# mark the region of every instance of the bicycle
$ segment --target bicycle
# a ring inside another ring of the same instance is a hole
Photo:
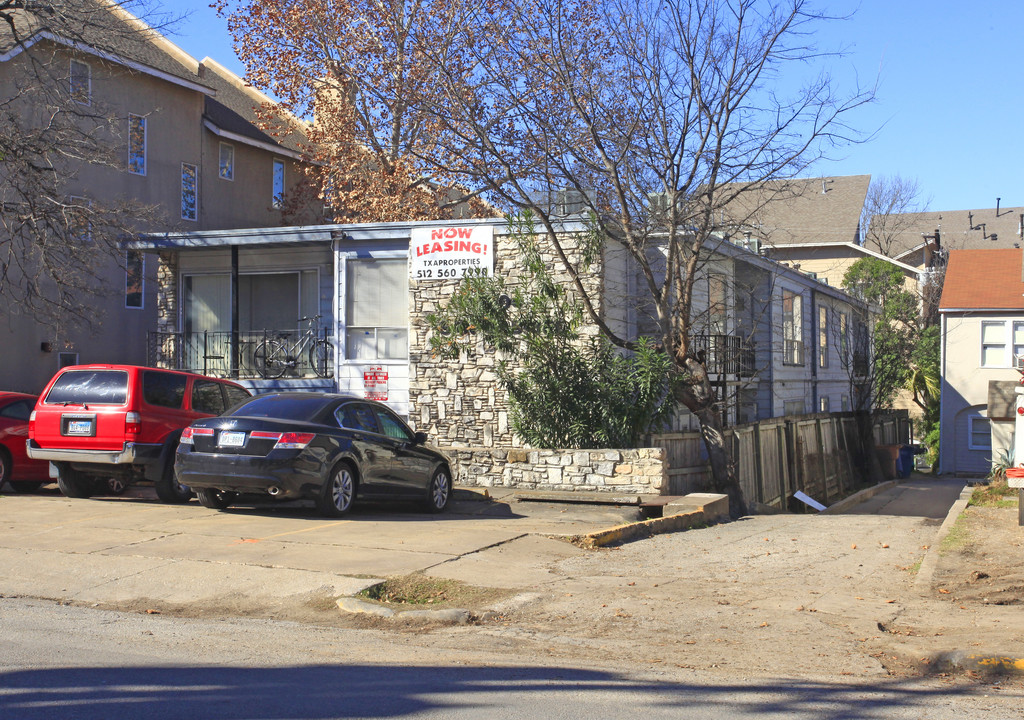
[[[303,351],[308,347],[309,362],[315,374],[320,377],[328,377],[329,367],[334,351],[333,344],[328,340],[319,336],[319,322],[321,315],[300,318],[299,322],[307,322],[307,326],[294,343],[289,344],[283,339],[265,339],[256,346],[253,355],[253,363],[258,374],[263,378],[272,379],[281,377],[287,370],[296,368],[300,363],[299,359]]]

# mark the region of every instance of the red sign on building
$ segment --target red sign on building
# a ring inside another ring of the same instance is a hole
[[[363,374],[365,394],[366,399],[381,401],[387,401],[388,397],[388,371],[384,368],[379,366],[366,369]]]

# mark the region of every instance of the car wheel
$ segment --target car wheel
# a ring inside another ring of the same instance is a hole
[[[232,503],[237,495],[236,493],[228,491],[223,491],[212,488],[197,488],[196,493],[197,497],[201,505],[207,508],[221,510],[228,508]]]
[[[0,488],[6,482],[8,482],[12,471],[11,460],[9,455],[5,449],[0,448]],[[13,482],[10,486],[14,487]]]
[[[437,513],[443,512],[446,508],[452,491],[452,484],[448,469],[443,467],[436,470],[430,481],[426,503],[427,508],[430,512]]]
[[[340,517],[350,510],[356,490],[356,479],[352,467],[346,464],[339,464],[332,472],[327,482],[325,482],[317,499],[317,508],[322,515],[330,517]]]
[[[106,479],[106,489],[109,494],[114,495],[121,495],[126,492],[129,486],[128,482],[125,479],[117,477],[111,477]]]
[[[166,465],[163,473],[160,479],[154,482],[154,488],[160,500],[165,503],[170,504],[180,504],[187,503],[190,499],[192,495],[191,489],[187,486],[180,483],[177,479],[174,471],[173,458]]]
[[[58,469],[58,486],[61,491],[66,497],[71,498],[85,499],[90,497],[95,493],[96,485],[94,479],[79,471],[75,470],[68,465],[62,464]]]

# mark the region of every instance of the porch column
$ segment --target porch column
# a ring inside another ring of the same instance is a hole
[[[231,332],[230,349],[230,370],[232,378],[238,378],[240,362],[239,351],[239,266],[238,245],[231,245],[231,313],[230,328]]]

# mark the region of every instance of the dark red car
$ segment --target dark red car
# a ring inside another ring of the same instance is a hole
[[[28,422],[37,398],[29,394],[10,392],[0,392],[0,486],[6,483],[17,492],[34,492],[40,485],[50,482],[48,462],[30,459],[26,453],[26,442],[28,438]]]

